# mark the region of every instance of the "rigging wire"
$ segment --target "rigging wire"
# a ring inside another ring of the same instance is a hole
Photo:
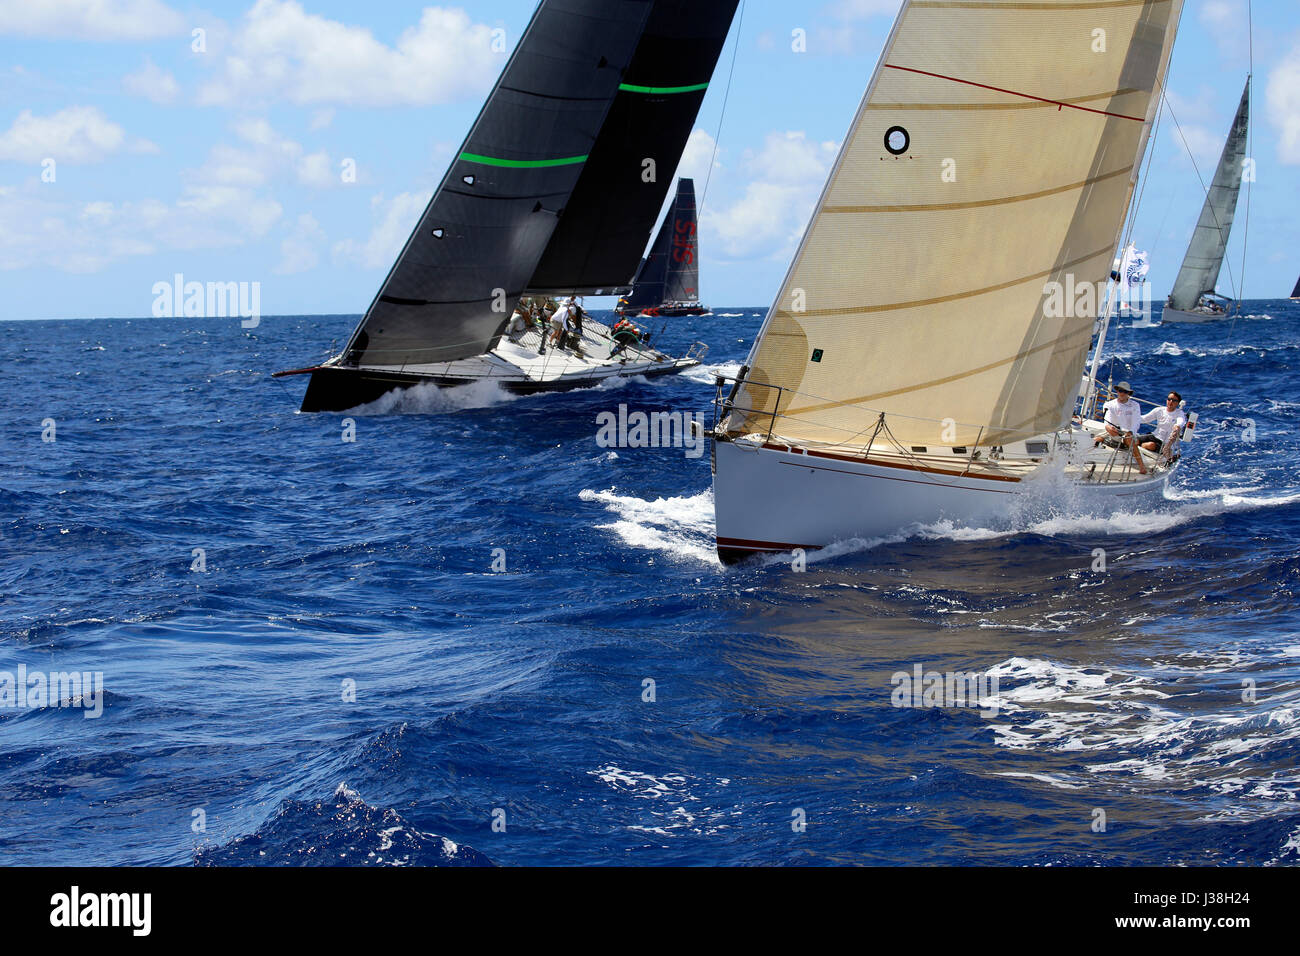
[[[1252,168],[1250,177],[1246,181],[1246,204],[1242,249],[1241,284],[1238,313],[1240,313],[1240,303],[1245,299],[1245,279],[1247,264],[1247,251],[1251,205],[1251,197],[1254,178],[1254,123],[1248,127],[1247,155]],[[1253,0],[1248,0],[1248,61],[1247,98],[1250,103],[1254,103],[1253,88],[1254,63],[1253,58]]]
[[[1106,306],[1107,313],[1104,319],[1104,327],[1110,331],[1111,309],[1118,318],[1117,298],[1121,295],[1125,252],[1133,240],[1138,218],[1158,146],[1158,136],[1162,113],[1158,106],[1148,138],[1145,160],[1146,166],[1145,174],[1139,166],[1138,180],[1140,184],[1136,198],[1131,207],[1121,233],[1119,268],[1122,276],[1115,284],[1113,292],[1108,298]],[[1114,354],[1122,337],[1123,326],[1116,325],[1110,346],[1112,357],[1107,363],[1108,375],[1108,388],[1113,379]],[[1164,83],[1160,84],[1159,103],[1164,106],[1168,81],[1167,74]],[[1094,351],[1093,361],[1099,373],[1101,367],[1099,358]],[[1095,396],[1096,380],[1094,376],[1090,386]],[[1102,344],[1098,336],[1097,347]],[[1090,367],[1088,374],[1092,374]]]
[[[1245,298],[1245,284],[1252,189],[1255,171],[1251,169],[1252,175],[1246,181],[1246,206],[1242,234],[1242,254],[1241,277],[1237,300],[1237,309],[1231,317],[1228,332],[1230,338],[1235,331],[1235,325],[1242,312],[1242,304]],[[1253,0],[1247,0],[1248,14],[1248,28],[1247,32],[1248,56],[1247,101],[1253,105],[1254,100],[1253,89],[1254,64],[1253,57]],[[1254,123],[1250,123],[1247,132],[1247,159],[1253,166],[1254,154]],[[1219,354],[1209,375],[1213,379],[1216,374],[1224,356]],[[1229,272],[1231,278],[1231,266],[1229,261]],[[1238,175],[1244,175],[1243,169]]]
[[[743,25],[745,9],[745,2],[742,0],[737,22],[736,37],[725,91],[712,153],[706,178],[704,189],[697,205],[697,216],[702,213],[707,197],[713,170],[715,165],[732,84]]]

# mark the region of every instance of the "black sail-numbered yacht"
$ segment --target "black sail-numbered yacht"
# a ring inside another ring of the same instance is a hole
[[[342,411],[370,402],[393,390],[426,383],[450,387],[489,380],[512,392],[529,393],[587,387],[618,376],[663,376],[698,364],[706,347],[698,342],[681,358],[663,353],[642,336],[633,342],[587,314],[574,323],[573,297],[626,294],[630,288],[733,20],[739,0],[542,0],[466,139],[362,320],[340,353],[318,365],[274,374],[310,374],[302,411]],[[566,318],[553,333],[551,311]]]

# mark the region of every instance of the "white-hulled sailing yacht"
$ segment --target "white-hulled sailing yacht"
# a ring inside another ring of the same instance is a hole
[[[717,547],[722,560],[890,534],[917,523],[976,524],[1003,516],[1028,497],[1061,484],[1106,506],[1129,507],[1161,496],[1178,454],[1144,455],[1093,443],[1104,427],[1090,417],[1098,398],[1097,359],[1079,387],[1097,317],[1096,296],[1106,288],[1156,113],[1183,0],[906,0],[783,286],[737,379],[719,379],[719,419],[712,430]]]
[[[1162,312],[1162,322],[1199,323],[1221,319],[1232,313],[1231,303],[1215,291],[1222,268],[1244,174],[1248,140],[1250,80],[1249,76],[1215,173],[1173,289]]]
[[[340,411],[373,401],[393,389],[425,383],[448,386],[489,380],[513,392],[555,391],[587,386],[618,376],[667,374],[698,364],[700,342],[684,358],[669,356],[644,343],[613,342],[619,334],[591,317],[544,348],[537,330],[513,339],[506,331],[521,300],[626,293],[662,206],[734,16],[739,0],[542,0],[459,152],[375,298],[341,353],[319,365],[276,375],[310,373],[302,411]]]

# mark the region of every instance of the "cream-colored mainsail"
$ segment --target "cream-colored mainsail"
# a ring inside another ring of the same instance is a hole
[[[785,283],[754,346],[729,432],[767,432],[779,397],[775,433],[789,440],[851,444],[866,442],[883,411],[892,436],[903,444],[995,445],[1056,430],[1070,418],[1097,311],[1077,290],[1104,289],[1156,110],[1183,0],[908,0],[902,10]],[[1057,282],[1062,295],[1045,294]]]

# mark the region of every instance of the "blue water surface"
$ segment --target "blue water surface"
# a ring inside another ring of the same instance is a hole
[[[1294,864],[1300,857],[1300,437],[1300,304],[1260,300],[1232,323],[1112,329],[1113,369],[1147,397],[1177,387],[1202,418],[1163,509],[1102,518],[1060,511],[1016,527],[965,529],[940,524],[811,556],[805,572],[781,557],[725,570],[714,558],[708,454],[597,446],[597,415],[618,409],[709,413],[712,374],[738,368],[762,319],[759,308],[734,308],[669,326],[664,343],[680,349],[697,337],[713,346],[705,367],[682,375],[558,395],[513,398],[491,388],[427,389],[348,414],[298,414],[305,378],[270,379],[270,371],[307,365],[352,328],[356,317],[271,317],[250,331],[229,318],[0,323],[0,672],[103,672],[103,715],[88,720],[75,699],[0,708],[0,862],[11,864]],[[922,670],[990,673],[999,679],[998,710],[891,706],[891,674]]]

